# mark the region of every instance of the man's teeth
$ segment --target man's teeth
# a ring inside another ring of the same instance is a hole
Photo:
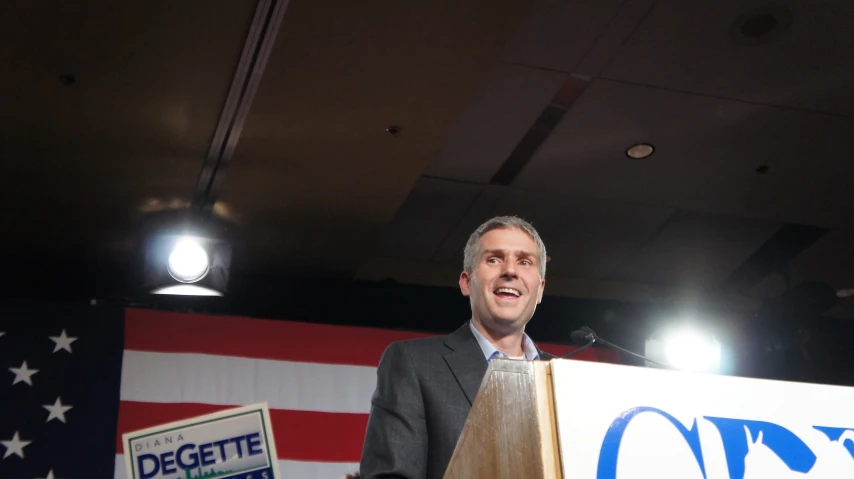
[[[516,296],[520,296],[520,292],[517,290],[509,288],[498,288],[500,289],[496,290],[496,294],[503,293],[507,293],[512,294]]]

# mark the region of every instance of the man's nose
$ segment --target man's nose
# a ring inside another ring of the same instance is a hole
[[[515,264],[511,262],[507,262],[503,263],[504,267],[502,271],[502,276],[505,277],[511,278],[515,278],[517,275],[515,271]]]

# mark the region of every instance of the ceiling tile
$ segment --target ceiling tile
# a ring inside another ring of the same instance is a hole
[[[846,0],[789,0],[769,3],[761,0],[724,0],[712,2],[689,2],[681,0],[660,0],[638,28],[613,59],[603,74],[604,78],[725,98],[854,116],[854,91],[850,87],[854,79],[854,64],[851,53],[854,49],[854,31],[851,27],[851,20],[854,16],[854,3]],[[741,27],[731,30],[736,22],[751,15],[765,12],[769,6],[787,7],[792,13],[791,27],[769,41],[751,45],[740,33]]]
[[[832,230],[808,248],[791,260],[794,281],[824,281],[836,289],[854,289],[854,230]]]
[[[377,254],[382,257],[428,260],[439,250],[443,243],[460,221],[482,190],[482,186],[451,181],[428,178],[421,178],[410,193],[386,230]]]
[[[567,78],[567,74],[502,63],[498,63],[485,82],[477,91],[463,114],[452,130],[439,151],[426,168],[425,175],[486,184],[501,166]]]
[[[536,2],[537,7],[526,19],[510,41],[502,59],[508,62],[557,71],[571,73],[613,19],[624,2],[623,0],[578,0],[570,2],[563,0],[543,0]]]
[[[622,265],[609,279],[707,289],[715,288],[769,238],[773,235],[780,225],[772,222],[684,211],[677,211],[663,226],[660,231],[631,258]]]

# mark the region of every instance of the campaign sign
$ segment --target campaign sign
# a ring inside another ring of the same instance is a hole
[[[558,436],[563,477],[579,479],[824,479],[854,478],[854,388],[699,374],[568,360],[551,361]]]
[[[231,409],[123,434],[124,455],[129,479],[194,479],[198,478],[245,479],[280,479],[278,461],[270,423],[269,411],[266,403]]]

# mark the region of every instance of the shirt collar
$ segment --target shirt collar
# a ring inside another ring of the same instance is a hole
[[[470,328],[478,343],[484,355],[485,359],[489,362],[496,357],[506,359],[510,357],[507,354],[497,348],[473,325],[473,321],[470,319],[469,324]],[[526,360],[539,360],[539,352],[535,345],[528,335],[523,333],[523,349]]]

